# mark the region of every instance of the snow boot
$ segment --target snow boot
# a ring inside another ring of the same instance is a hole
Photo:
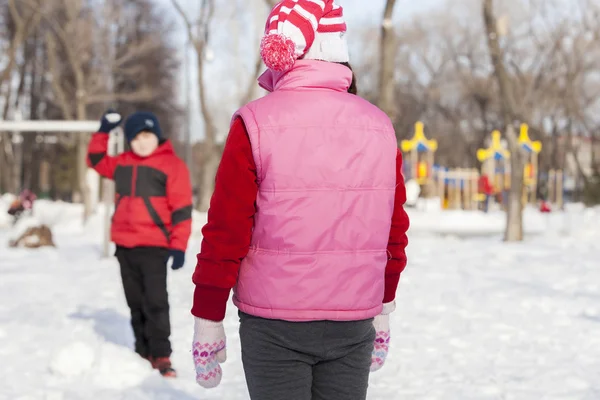
[[[153,359],[152,363],[154,368],[158,370],[162,376],[171,378],[175,378],[177,375],[175,369],[173,368],[169,357],[161,357]]]

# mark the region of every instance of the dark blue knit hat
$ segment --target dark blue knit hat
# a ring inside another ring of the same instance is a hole
[[[149,112],[136,112],[128,117],[126,121],[124,131],[127,141],[130,142],[134,139],[136,135],[142,131],[149,131],[155,134],[160,141],[162,134],[159,123],[157,117],[153,113]]]

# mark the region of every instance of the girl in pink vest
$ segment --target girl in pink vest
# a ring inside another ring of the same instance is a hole
[[[268,70],[259,78],[259,85],[270,93],[235,112],[217,176],[201,249],[193,279],[196,286],[192,313],[195,318],[193,354],[198,384],[208,389],[219,385],[226,356],[226,338],[223,321],[230,292],[239,311],[242,360],[251,399],[272,400],[362,400],[366,398],[369,373],[383,367],[390,341],[389,315],[395,308],[395,292],[406,261],[408,218],[403,208],[407,197],[401,172],[402,162],[391,121],[382,111],[356,95],[356,87],[349,61],[342,8],[331,0],[285,0],[276,5],[269,16],[260,51]]]

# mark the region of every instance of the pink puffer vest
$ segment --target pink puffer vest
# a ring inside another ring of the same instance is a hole
[[[250,251],[242,263],[233,301],[240,310],[259,317],[292,321],[335,320],[345,321],[371,318],[381,313],[384,290],[384,276],[396,181],[396,165],[397,143],[389,118],[379,109],[357,96],[346,93],[351,81],[351,70],[339,64],[308,60],[297,62],[294,68],[286,74],[278,74],[268,71],[260,78],[260,85],[272,93],[241,108],[233,117],[242,116],[250,138],[259,181],[255,222]]]

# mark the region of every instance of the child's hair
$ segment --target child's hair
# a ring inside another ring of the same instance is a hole
[[[352,72],[352,81],[350,86],[347,92],[352,94],[357,95],[358,91],[357,86],[356,77],[352,68],[349,62],[340,62],[339,64],[343,65],[350,69]]]

